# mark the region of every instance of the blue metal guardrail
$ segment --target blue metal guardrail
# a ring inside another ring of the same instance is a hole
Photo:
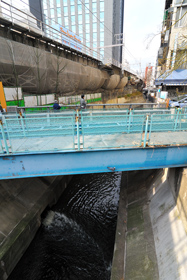
[[[0,145],[0,154],[14,154],[21,153],[25,154],[39,152],[66,151],[74,150],[75,151],[100,149],[140,147],[171,145],[187,145],[187,113],[180,109],[176,110],[133,110],[93,111],[71,111],[59,113],[31,114],[21,115],[7,115],[1,116],[0,127],[0,134],[1,138]]]

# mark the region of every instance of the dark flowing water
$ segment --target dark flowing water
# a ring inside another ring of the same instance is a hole
[[[10,276],[7,280],[40,280],[44,279],[51,280],[93,280],[98,279],[109,280],[111,264],[113,253],[119,196],[121,180],[121,173],[106,173],[104,174],[96,174],[80,175],[74,176],[71,182],[56,205],[52,209],[47,212],[42,225],[31,245]]]

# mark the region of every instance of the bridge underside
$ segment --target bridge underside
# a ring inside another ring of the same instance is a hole
[[[169,147],[139,148],[128,149],[106,150],[84,151],[77,152],[77,151],[54,153],[44,153],[26,154],[2,155],[0,158],[0,179],[7,179],[45,176],[68,175],[92,173],[113,172],[150,169],[164,168],[169,167],[169,168],[187,166],[187,146],[167,146]]]

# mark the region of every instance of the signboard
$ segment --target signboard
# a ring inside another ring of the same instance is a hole
[[[167,99],[168,93],[167,91],[161,91],[160,96],[160,98],[165,99]]]
[[[62,44],[66,45],[70,47],[79,51],[83,50],[82,49],[82,46],[81,37],[78,36],[72,32],[67,29],[68,28],[63,27],[59,24],[55,25],[52,25],[52,27],[59,31],[60,31],[61,35]]]

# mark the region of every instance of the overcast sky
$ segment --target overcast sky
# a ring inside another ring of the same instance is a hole
[[[130,67],[135,70],[140,70],[140,61],[141,63],[141,68],[144,72],[145,68],[150,62],[152,66],[156,66],[155,65],[158,49],[160,45],[160,33],[162,26],[163,15],[164,15],[165,0],[125,0],[124,23],[125,47],[128,49],[125,49],[125,57],[130,64]],[[148,42],[146,39],[148,36],[150,39],[150,34],[158,34],[152,41],[148,49],[146,49]]]

